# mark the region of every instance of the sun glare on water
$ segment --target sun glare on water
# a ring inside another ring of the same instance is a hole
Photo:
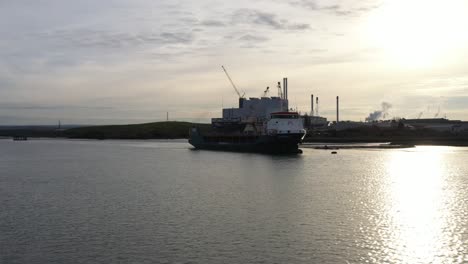
[[[467,42],[468,36],[466,29],[468,22],[468,1],[464,0],[448,0],[444,1],[428,0],[387,0],[370,15],[368,22],[370,41],[383,51],[387,60],[398,65],[411,68],[418,67],[429,67],[439,63],[454,52],[461,47]]]
[[[388,214],[392,224],[393,238],[388,240],[388,248],[394,249],[394,254],[388,258],[401,263],[451,263],[457,263],[464,250],[462,241],[457,239],[454,222],[452,193],[448,192],[448,177],[445,166],[445,156],[448,149],[443,147],[419,147],[410,152],[395,151],[389,160],[387,168],[389,173],[389,180]]]

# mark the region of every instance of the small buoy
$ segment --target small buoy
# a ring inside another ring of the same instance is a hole
[[[337,154],[337,152],[336,151],[332,151],[331,154]]]

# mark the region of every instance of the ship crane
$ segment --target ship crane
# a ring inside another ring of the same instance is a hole
[[[269,87],[266,87],[266,89],[263,93],[263,97],[267,97],[267,96],[269,92]]]
[[[283,95],[282,91],[281,84],[280,82],[277,83],[278,93],[278,97],[283,99]]]
[[[227,71],[224,67],[223,65],[222,68],[230,82],[236,92],[239,97],[240,98],[244,98],[245,92],[242,93],[242,95],[232,80]]]

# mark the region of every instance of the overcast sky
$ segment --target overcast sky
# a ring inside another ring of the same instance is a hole
[[[259,97],[267,85],[272,87],[283,77],[288,77],[290,106],[304,112],[310,111],[310,93],[320,97],[320,114],[334,120],[335,96],[341,96],[341,120],[363,120],[385,101],[392,105],[389,111],[392,116],[411,118],[435,116],[468,120],[468,1],[464,0],[367,0],[363,1],[261,0],[214,1],[210,0],[171,1],[129,0],[0,0],[0,124],[54,124],[60,119],[62,123],[85,124],[133,123],[165,120],[168,111],[171,119],[207,122],[209,118],[221,116],[221,107],[236,107],[238,98],[220,67],[225,66],[236,84],[250,97]]]

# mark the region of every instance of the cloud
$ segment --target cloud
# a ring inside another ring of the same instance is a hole
[[[242,40],[248,42],[264,42],[269,40],[270,39],[262,36],[247,34],[239,38],[239,40]]]
[[[365,50],[367,49],[351,51],[346,53],[332,54],[334,53],[328,54],[328,49],[309,49],[308,52],[313,56],[309,57],[308,64],[311,65],[318,65],[337,64],[341,64],[359,62],[363,62],[367,61],[372,60],[373,56],[372,50]]]
[[[123,32],[104,30],[97,30],[82,28],[76,29],[57,30],[53,31],[36,33],[36,37],[48,43],[57,47],[66,48],[122,48],[139,46],[144,45],[184,44],[190,44],[194,39],[194,35],[190,32],[176,32]]]
[[[14,81],[9,78],[7,74],[0,71],[0,92],[5,89],[10,88],[14,83]]]
[[[34,1],[0,1],[0,86],[0,111],[2,115],[45,118],[57,116],[61,118],[152,118],[160,114],[165,119],[165,111],[175,112],[182,108],[188,113],[209,110],[218,115],[220,98],[225,91],[218,88],[227,85],[224,75],[219,73],[218,64],[228,65],[244,87],[264,87],[263,81],[287,74],[303,84],[292,90],[298,94],[301,87],[310,87],[319,93],[321,87],[345,95],[349,89],[340,87],[356,87],[354,98],[349,100],[351,108],[360,102],[361,113],[348,115],[363,118],[370,112],[367,106],[377,100],[388,99],[396,106],[394,110],[405,109],[397,99],[406,95],[459,96],[452,104],[462,107],[464,101],[463,96],[468,96],[467,80],[437,80],[417,85],[422,81],[441,74],[428,71],[417,76],[400,73],[382,59],[383,55],[379,49],[371,50],[374,45],[361,35],[363,23],[349,20],[377,8],[379,0],[315,0],[257,1],[248,7],[238,1],[215,4],[210,0],[190,1],[186,0],[176,1],[119,0],[97,1],[93,0],[71,1],[48,0]],[[440,64],[447,67],[446,77],[464,74],[465,62],[454,65]],[[257,70],[244,67],[248,61],[259,61],[263,66]],[[392,98],[378,98],[383,94],[390,94]],[[104,100],[95,100],[110,95],[114,97]],[[419,113],[419,104],[411,109]],[[228,85],[226,95],[233,91]],[[321,112],[328,110],[324,103]]]
[[[292,23],[285,19],[279,19],[275,14],[256,10],[252,9],[239,9],[233,13],[233,22],[236,24],[251,24],[265,27],[276,30],[305,30],[310,29],[310,25],[303,23]]]
[[[200,25],[210,27],[223,27],[226,25],[222,22],[217,20],[204,20],[200,22]]]
[[[11,72],[17,74],[27,74],[53,70],[62,70],[90,63],[106,64],[119,62],[130,57],[134,59],[158,59],[153,56],[144,56],[144,54],[164,53],[177,47],[178,53],[190,50],[197,37],[195,33],[180,29],[172,31],[124,31],[104,30],[85,28],[68,28],[64,29],[43,31],[25,35],[8,41],[18,44],[8,49],[1,50],[0,55],[3,59],[0,63],[0,67],[6,67]]]
[[[171,33],[173,32],[165,32],[160,34],[160,38],[162,43],[167,44],[190,44],[194,39],[194,38],[193,34],[189,33],[179,32]]]
[[[365,5],[363,5],[356,7],[348,7],[344,5],[337,4],[327,5],[319,5],[316,0],[294,0],[289,3],[294,6],[298,6],[304,8],[314,11],[320,11],[328,13],[337,16],[344,16],[342,17],[352,16],[352,17],[361,15],[379,7],[379,4],[374,3],[370,3]]]
[[[16,76],[59,71],[76,70],[80,67],[118,65],[133,61],[158,59],[150,55],[158,52],[165,53],[169,50],[189,51],[200,34],[192,30],[198,22],[190,8],[184,6],[180,3],[174,4],[169,1],[149,1],[109,0],[104,3],[87,0],[70,3],[52,0],[39,1],[13,2],[4,5],[0,3],[0,33],[5,37],[0,40],[0,67],[8,68],[14,76],[17,82],[23,79]],[[5,76],[0,72],[0,80]]]

